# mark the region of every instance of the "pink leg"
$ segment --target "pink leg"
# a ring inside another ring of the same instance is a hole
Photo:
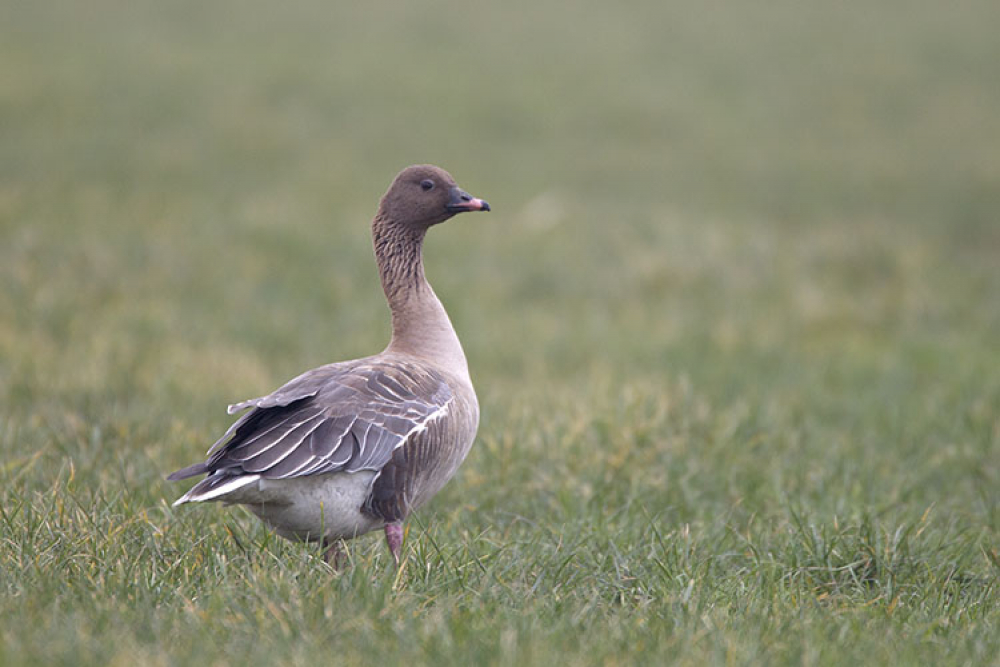
[[[344,564],[344,554],[342,550],[342,540],[336,540],[328,541],[324,540],[324,545],[326,549],[324,553],[324,557],[327,563],[336,571],[340,571]]]
[[[400,561],[400,552],[403,541],[403,529],[401,523],[388,523],[384,528],[387,544],[398,568]]]

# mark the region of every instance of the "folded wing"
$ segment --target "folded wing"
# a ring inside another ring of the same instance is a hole
[[[177,502],[213,499],[229,490],[259,479],[282,479],[340,471],[381,470],[391,457],[394,450],[404,444],[411,435],[425,429],[428,423],[446,414],[453,394],[443,377],[430,370],[419,370],[389,362],[360,361],[349,364],[336,364],[313,370],[291,381],[270,395],[230,406],[230,413],[251,407],[209,451],[209,460],[174,472],[168,479],[176,480],[204,473],[210,475]]]

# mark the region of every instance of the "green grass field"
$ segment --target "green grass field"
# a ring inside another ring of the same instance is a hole
[[[639,3],[365,3],[354,9],[321,2],[62,2],[5,5],[0,19],[0,664],[495,664],[499,665],[998,664],[1000,651],[1000,273],[1000,5],[993,0],[946,3],[657,2]],[[372,261],[368,224],[380,194],[401,166],[438,162],[495,210],[434,229],[427,248],[428,273],[464,341],[483,412],[478,441],[458,477],[409,523],[404,570],[394,575],[380,536],[354,542],[351,566],[337,576],[313,547],[280,541],[239,508],[169,506],[189,485],[165,483],[164,474],[196,460],[229,424],[225,404],[268,392],[305,368],[377,352],[387,342],[388,320]]]

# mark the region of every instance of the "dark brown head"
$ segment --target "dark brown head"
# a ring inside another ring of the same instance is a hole
[[[398,174],[380,202],[379,216],[393,223],[416,229],[424,230],[433,225],[443,222],[458,213],[470,211],[489,211],[490,207],[486,201],[473,197],[459,188],[450,174],[441,168],[431,165],[415,165],[406,168]]]

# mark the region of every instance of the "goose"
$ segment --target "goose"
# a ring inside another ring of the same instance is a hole
[[[385,350],[375,356],[325,365],[299,375],[270,394],[230,405],[229,414],[245,411],[208,451],[208,459],[172,473],[166,479],[174,481],[207,474],[173,505],[212,501],[243,505],[279,535],[290,540],[322,543],[326,561],[339,568],[345,541],[382,527],[394,564],[399,567],[405,518],[432,498],[455,473],[471,448],[478,427],[479,409],[463,349],[445,309],[423,274],[422,247],[427,229],[464,212],[491,210],[488,203],[463,191],[447,171],[432,165],[414,165],[401,170],[381,199],[371,225],[375,257],[383,290],[391,312],[391,339]]]

